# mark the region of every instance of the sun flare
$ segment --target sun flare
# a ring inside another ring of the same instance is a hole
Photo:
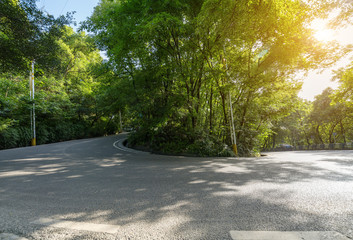
[[[325,20],[321,19],[316,19],[311,23],[311,27],[314,31],[314,36],[318,41],[325,42],[329,42],[335,40],[335,31],[327,27],[327,24]]]

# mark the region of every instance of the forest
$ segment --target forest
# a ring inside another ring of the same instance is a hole
[[[348,2],[328,0],[154,0],[101,0],[90,17],[75,31],[69,26],[74,16],[71,12],[57,19],[38,9],[34,0],[0,0],[0,149],[29,146],[32,138],[30,112],[34,102],[36,111],[37,145],[75,139],[115,134],[122,131],[118,118],[121,113],[124,129],[132,129],[129,135],[129,146],[143,147],[155,152],[169,154],[188,154],[200,156],[233,156],[232,146],[236,145],[238,156],[255,156],[265,149],[270,149],[282,144],[303,145],[353,142],[353,64],[336,71],[334,79],[340,86],[336,89],[327,88],[311,102],[297,97],[303,83],[296,78],[297,74],[328,68],[353,51],[352,46],[342,46],[336,41],[324,42],[316,39],[309,23],[316,19],[326,19],[334,10],[337,14],[330,22],[331,28],[340,28],[352,24],[353,5]],[[29,97],[29,78],[32,61],[35,61],[35,99]],[[99,51],[106,51],[108,58],[103,60]]]

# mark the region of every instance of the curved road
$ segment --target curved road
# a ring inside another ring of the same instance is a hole
[[[122,135],[73,141],[39,146],[0,151],[0,233],[11,233],[31,239],[208,239],[236,239],[236,231],[333,231],[346,239],[353,238],[353,151],[321,151],[268,153],[267,157],[255,158],[193,158],[155,155],[146,153],[126,151],[118,147],[117,141],[126,136]]]

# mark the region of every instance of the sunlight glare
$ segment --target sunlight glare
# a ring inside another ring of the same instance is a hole
[[[325,42],[329,42],[335,40],[335,31],[327,27],[326,21],[322,19],[315,19],[311,24],[311,28],[315,31],[314,36],[318,41]]]

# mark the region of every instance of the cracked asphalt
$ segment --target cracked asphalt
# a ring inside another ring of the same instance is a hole
[[[0,233],[8,233],[29,239],[204,239],[231,239],[230,231],[334,231],[353,239],[353,151],[315,151],[266,153],[267,156],[259,158],[195,158],[176,156],[164,156],[135,152],[127,152],[112,145],[127,135],[122,135],[71,141],[46,145],[0,151]]]

